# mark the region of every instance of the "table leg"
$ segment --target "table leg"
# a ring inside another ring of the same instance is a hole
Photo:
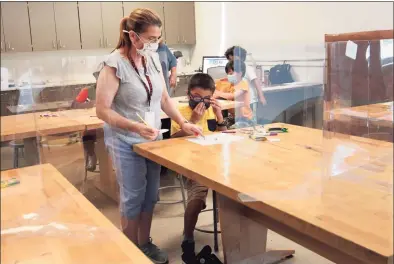
[[[218,194],[220,219],[222,235],[223,250],[225,263],[230,264],[236,263],[239,264],[250,264],[254,263],[265,264],[274,263],[292,256],[296,252],[293,250],[266,250],[267,236],[268,229],[264,226],[248,218],[244,213],[244,207],[243,205],[224,196]]]
[[[95,187],[97,188],[106,195],[119,203],[119,189],[117,181],[115,172],[113,169],[112,161],[111,160],[106,149],[104,141],[104,135],[102,130],[97,130],[97,137],[96,154],[99,162],[100,176],[94,183]]]
[[[31,166],[36,165],[40,163],[40,158],[37,143],[37,138],[35,137],[33,138],[26,138],[22,141],[24,141],[24,156],[26,163],[27,166]]]

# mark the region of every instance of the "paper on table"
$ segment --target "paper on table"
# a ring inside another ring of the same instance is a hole
[[[205,146],[208,145],[223,144],[232,142],[244,139],[244,137],[240,136],[233,135],[221,133],[215,133],[217,134],[207,135],[206,134],[205,139],[200,137],[196,138],[188,138],[187,140],[194,143]]]

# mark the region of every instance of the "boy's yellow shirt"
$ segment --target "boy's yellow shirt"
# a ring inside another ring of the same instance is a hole
[[[215,131],[216,129],[216,117],[213,111],[213,109],[211,105],[205,112],[201,119],[200,120],[196,125],[201,127],[203,131],[203,133],[206,133],[210,131]],[[191,109],[189,105],[178,105],[178,109],[183,117],[187,120],[190,121],[192,114],[193,110]],[[181,130],[180,126],[175,122],[172,119],[171,124],[171,135],[175,134]]]
[[[236,99],[237,102],[240,102],[244,105],[238,108],[240,109],[234,109],[239,111],[237,111],[237,112],[231,109],[229,112],[234,115],[241,116],[248,119],[252,119],[253,113],[250,107],[250,103],[249,88],[248,82],[244,79],[239,82],[239,83],[235,85],[229,82],[227,78],[223,78],[218,80],[215,82],[216,88],[216,90],[226,93],[234,93],[240,90],[242,90],[246,92],[241,97]]]

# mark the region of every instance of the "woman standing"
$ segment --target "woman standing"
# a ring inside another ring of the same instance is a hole
[[[133,151],[133,144],[163,139],[159,131],[161,124],[160,114],[162,110],[184,130],[191,134],[201,134],[201,130],[183,118],[168,94],[157,52],[162,23],[158,15],[149,9],[135,9],[129,16],[122,19],[120,26],[120,38],[116,48],[102,64],[102,69],[98,73],[96,101],[97,116],[105,122],[104,131],[105,142],[112,159],[120,189],[120,202],[121,224],[124,234],[133,242],[155,263],[166,263],[168,259],[166,254],[153,244],[150,238],[150,231],[154,207],[157,201],[160,176],[160,165],[142,157]],[[143,117],[149,126],[137,121],[139,116]]]

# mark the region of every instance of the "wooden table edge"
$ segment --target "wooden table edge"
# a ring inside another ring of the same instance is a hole
[[[335,242],[339,236],[336,235],[313,224],[307,222],[293,215],[284,212],[263,202],[258,203],[250,202],[243,202],[238,199],[238,192],[235,190],[230,188],[223,184],[214,181],[191,171],[186,168],[180,167],[171,161],[167,161],[163,158],[147,151],[139,146],[142,145],[151,144],[155,142],[151,142],[133,145],[133,150],[138,154],[172,170],[185,176],[185,177],[193,179],[225,196],[242,204],[251,209],[272,219],[281,218],[285,215],[287,221],[291,221],[294,225],[282,224],[293,230],[304,235],[303,228],[306,224],[319,232],[319,235],[314,235],[315,231],[311,236],[313,239],[338,251],[347,255],[350,255],[356,258],[363,256],[368,252],[369,256],[378,262],[371,262],[374,263],[389,263],[390,258],[393,258],[393,255],[386,256],[380,253],[372,251],[364,246],[355,243],[345,238],[341,237],[340,238],[347,243],[348,247],[342,245],[340,248],[333,248],[327,241]],[[281,230],[271,229],[279,234],[282,234]],[[194,177],[187,177],[187,174],[192,174]],[[348,252],[349,247],[353,249],[352,252]],[[217,191],[218,187],[220,187],[221,191]],[[263,207],[258,208],[257,204]],[[348,251],[343,251],[342,249],[346,250]]]

